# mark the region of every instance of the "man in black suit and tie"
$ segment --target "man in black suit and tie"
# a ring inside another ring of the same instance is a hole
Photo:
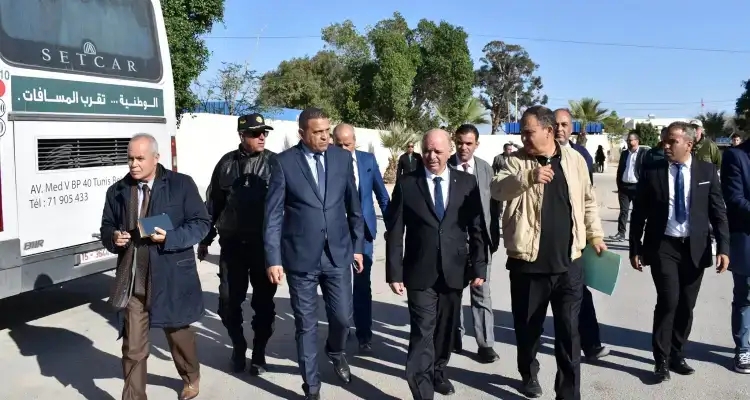
[[[305,400],[320,400],[320,383],[317,360],[318,285],[322,290],[329,327],[325,350],[340,381],[350,383],[352,376],[344,353],[352,311],[352,266],[356,264],[357,272],[363,271],[364,225],[358,193],[354,179],[352,154],[348,151],[329,145],[330,121],[321,109],[309,108],[300,113],[299,132],[301,140],[297,145],[277,155],[271,162],[272,169],[266,198],[264,240],[268,276],[272,283],[279,284],[288,276],[290,302],[295,321],[298,361],[304,384]]]
[[[630,260],[633,268],[641,272],[643,265],[651,265],[651,273],[657,292],[657,301],[654,313],[652,342],[656,377],[659,382],[669,381],[671,370],[682,375],[689,375],[695,372],[685,361],[683,349],[691,330],[693,313],[705,268],[712,266],[712,249],[709,234],[709,221],[712,227],[717,244],[716,269],[719,274],[727,269],[729,262],[729,243],[728,224],[716,166],[693,158],[691,154],[696,138],[695,128],[683,122],[675,122],[669,125],[666,139],[663,143],[666,160],[653,165],[641,172],[631,217],[630,242]]]
[[[451,153],[451,137],[446,131],[437,129],[425,133],[422,142],[424,167],[403,176],[398,180],[385,216],[386,230],[386,279],[394,293],[407,296],[411,325],[409,349],[406,364],[407,381],[415,400],[433,400],[435,391],[446,396],[456,391],[445,374],[458,326],[462,291],[470,281],[473,287],[480,287],[486,278],[487,260],[480,194],[476,179],[470,174],[446,167]],[[471,270],[467,269],[467,259],[471,260]]]
[[[618,233],[609,239],[620,241],[625,240],[626,228],[629,210],[634,198],[636,194],[636,188],[642,169],[643,159],[647,151],[645,147],[640,147],[640,138],[636,133],[630,133],[627,138],[627,147],[621,154],[616,174],[616,179],[620,212],[618,219]]]
[[[414,171],[418,169],[423,165],[423,161],[421,155],[418,153],[414,152],[414,143],[407,143],[407,151],[399,157],[397,167],[397,171],[396,178]]]

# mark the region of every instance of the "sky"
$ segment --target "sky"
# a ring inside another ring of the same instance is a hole
[[[391,0],[368,1],[346,0],[293,0],[257,2],[248,0],[226,0],[224,24],[217,24],[205,40],[212,54],[207,69],[198,80],[205,81],[214,77],[222,62],[249,62],[252,68],[262,73],[276,68],[281,61],[314,54],[324,47],[319,31],[330,24],[350,19],[361,32],[399,10],[413,28],[421,18],[463,26],[469,34],[468,45],[477,69],[483,46],[494,39],[522,45],[539,66],[538,72],[552,108],[567,106],[569,99],[592,97],[602,101],[602,107],[616,111],[622,117],[688,118],[703,112],[727,111],[733,115],[735,99],[742,93],[742,81],[750,78],[750,25],[746,22],[750,11],[750,0],[673,0],[567,1],[539,0],[535,2],[474,0],[453,1]],[[674,50],[652,48],[647,46],[718,50],[723,51]],[[620,43],[637,46],[608,46],[570,42]],[[300,36],[292,39],[267,38]]]

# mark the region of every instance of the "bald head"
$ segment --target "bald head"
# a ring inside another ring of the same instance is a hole
[[[422,138],[422,155],[425,167],[434,174],[439,175],[444,171],[451,153],[451,137],[449,133],[442,129],[432,129],[424,134]]]
[[[354,152],[356,148],[356,142],[355,129],[351,124],[341,123],[336,126],[333,131],[333,135],[334,143],[337,146],[352,152]]]

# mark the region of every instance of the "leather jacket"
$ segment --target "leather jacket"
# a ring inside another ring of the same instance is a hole
[[[225,154],[216,165],[206,195],[206,206],[212,218],[211,230],[201,244],[210,245],[218,233],[223,238],[235,240],[258,240],[262,247],[262,237],[265,207],[265,199],[271,172],[270,160],[277,154],[268,150],[261,152],[250,154],[241,145],[238,149]]]

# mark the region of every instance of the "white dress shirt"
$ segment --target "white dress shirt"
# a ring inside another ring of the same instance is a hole
[[[447,208],[448,202],[448,198],[450,179],[450,170],[447,166],[442,173],[438,175],[432,173],[426,167],[425,170],[426,178],[429,191],[434,205],[435,201],[435,184],[433,179],[438,176],[442,178],[441,185],[442,192],[443,202],[444,207]]]
[[[308,165],[315,180],[318,184],[318,177],[317,170],[316,161],[314,157],[314,153],[308,147],[303,144],[302,146]],[[320,159],[324,172],[326,168],[325,156],[325,152],[322,152]]]
[[[626,165],[625,170],[623,173],[622,181],[626,183],[636,184],[638,180],[635,174],[635,170],[638,152],[639,147],[638,147],[632,151],[628,150],[628,158],[626,161]]]
[[[684,185],[683,192],[685,196],[686,221],[680,224],[675,219],[675,186],[678,166],[674,163],[670,163],[669,168],[668,182],[669,188],[669,208],[667,225],[665,231],[665,236],[678,237],[688,237],[690,228],[689,222],[690,220],[691,170],[692,158],[691,156],[684,164],[681,170]]]
[[[469,161],[465,162],[461,162],[461,160],[456,155],[457,167],[458,169],[473,175],[475,170],[475,161],[473,156]],[[465,170],[463,166],[464,164],[468,164],[468,168],[466,169]]]
[[[356,188],[359,190],[359,185],[358,166],[356,152],[357,151],[352,151],[351,154],[352,154],[353,162],[353,170]]]

